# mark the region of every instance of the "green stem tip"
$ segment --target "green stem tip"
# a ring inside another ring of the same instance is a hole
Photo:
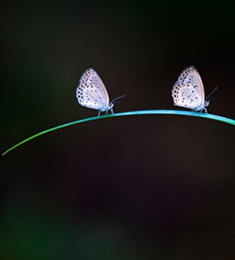
[[[180,115],[198,117],[210,119],[226,123],[235,126],[235,120],[221,116],[216,115],[212,114],[202,113],[189,111],[167,110],[141,110],[139,111],[132,111],[113,114],[106,115],[87,118],[67,123],[42,131],[32,136],[27,138],[13,146],[4,152],[2,155],[3,156],[14,149],[23,144],[35,138],[50,132],[63,128],[77,124],[90,121],[96,120],[113,117],[127,116],[138,115],[153,115],[157,114],[168,115]]]

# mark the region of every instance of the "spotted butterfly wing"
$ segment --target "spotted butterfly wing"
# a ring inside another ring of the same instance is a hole
[[[104,84],[99,76],[95,71],[94,69],[90,68],[89,67],[82,75],[80,79],[80,82],[76,90],[76,95],[79,104],[85,107],[96,109],[102,111],[106,111],[108,107],[109,103],[109,96]]]
[[[204,110],[206,111],[205,107],[207,106],[207,102],[205,102],[205,93],[203,84],[200,75],[197,70],[194,66],[191,66],[182,71],[177,81],[174,85],[172,91],[172,95],[175,107],[176,106],[185,107],[191,109],[196,110],[194,111]]]

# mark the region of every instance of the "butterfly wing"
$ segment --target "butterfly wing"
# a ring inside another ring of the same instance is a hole
[[[76,96],[80,105],[86,107],[103,111],[105,111],[108,106],[109,102],[109,98],[108,93],[104,85],[104,84],[98,74],[91,68],[89,68],[81,76],[79,85],[76,90]]]
[[[172,91],[172,95],[174,103],[174,105],[188,108],[198,110],[202,109],[205,105],[205,93],[202,81],[200,76],[196,68],[192,66],[187,68],[186,68],[180,75],[177,81],[174,85]]]

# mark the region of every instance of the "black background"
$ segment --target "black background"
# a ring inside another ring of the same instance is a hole
[[[192,117],[183,117],[164,115],[151,116],[119,117],[85,123],[53,132],[23,145],[0,159],[1,170],[0,179],[0,260],[25,259],[107,259],[111,260],[128,259],[182,259],[235,259],[234,238],[235,199],[234,168],[234,127],[220,122]],[[193,65],[198,68],[207,94],[218,86],[217,95],[223,96],[221,100],[211,102],[207,112],[233,118],[235,117],[234,105],[235,95],[234,81],[235,51],[234,8],[226,2],[206,1],[188,2],[170,1],[118,2],[110,1],[41,1],[37,3],[30,1],[3,1],[0,8],[1,86],[0,92],[1,126],[1,152],[32,134],[60,124],[96,115],[97,111],[81,107],[77,102],[75,92],[80,76],[87,68],[92,67],[97,71],[105,84],[111,99],[126,93],[123,104],[114,106],[115,112],[149,109],[178,109],[172,105],[171,89],[179,74],[185,67]]]

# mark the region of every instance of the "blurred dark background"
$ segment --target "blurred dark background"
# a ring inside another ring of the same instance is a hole
[[[210,120],[197,118],[158,115],[113,118],[84,123],[50,133],[25,144],[0,159],[0,260],[59,259],[109,260],[130,259],[148,260],[235,259],[234,237],[235,199],[234,157],[235,139],[233,126]],[[166,1],[115,1],[39,1],[13,1],[1,1],[0,12],[1,83],[0,96],[1,122],[0,133],[2,152],[30,135],[60,124],[97,115],[97,111],[84,108],[77,103],[75,92],[80,76],[87,68],[92,67],[98,72],[106,86],[111,99],[124,94],[128,95],[121,105],[115,105],[115,112],[148,109],[175,109],[171,96],[171,89],[179,74],[186,67],[192,65],[197,67],[201,75],[207,94],[218,86],[217,94],[223,98],[212,102],[208,108],[209,113],[235,118],[235,83],[234,79],[235,51],[234,9],[227,2],[205,1],[190,2]]]

